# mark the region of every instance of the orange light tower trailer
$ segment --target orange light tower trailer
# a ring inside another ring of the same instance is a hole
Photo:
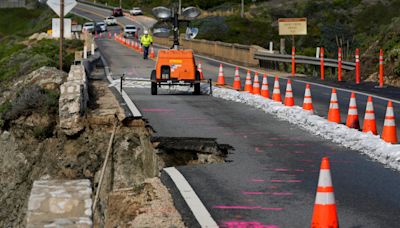
[[[163,85],[174,86],[172,85],[194,87],[194,94],[200,94],[200,89],[201,75],[196,65],[194,55],[192,50],[183,50],[179,49],[179,24],[182,22],[188,24],[190,20],[200,15],[200,11],[194,7],[186,7],[181,13],[179,9],[169,9],[165,7],[157,7],[153,9],[153,14],[162,22],[167,22],[173,24],[174,43],[170,50],[159,50],[157,56],[156,69],[151,72],[151,95],[157,95],[157,89]],[[171,30],[165,27],[157,27],[157,25],[153,27],[153,36],[168,37],[171,31]],[[193,39],[198,32],[198,29],[188,27],[186,31],[186,39]]]

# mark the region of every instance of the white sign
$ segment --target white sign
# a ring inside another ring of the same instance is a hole
[[[55,38],[60,38],[60,19],[58,18],[53,18],[52,21],[52,37]],[[73,38],[72,37],[71,28],[71,19],[65,18],[64,21],[64,38],[69,39]]]
[[[59,16],[61,16],[60,8],[60,0],[48,0],[47,3],[52,10]],[[70,12],[77,4],[76,0],[64,0],[64,16]]]
[[[307,19],[305,18],[281,18],[278,20],[279,28],[279,35],[307,35]]]

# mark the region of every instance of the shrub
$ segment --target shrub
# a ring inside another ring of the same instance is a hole
[[[54,125],[50,125],[48,126],[35,126],[33,129],[33,136],[37,139],[41,140],[52,137],[53,135]]]
[[[42,114],[56,114],[58,111],[58,94],[42,89],[39,86],[35,85],[22,90],[20,94],[18,94],[17,98],[11,102],[9,109],[2,114],[2,119],[5,121],[9,121],[17,119],[22,116],[28,116],[35,112]]]

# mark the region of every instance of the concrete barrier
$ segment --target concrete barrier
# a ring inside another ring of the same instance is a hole
[[[254,54],[258,51],[267,51],[263,48],[255,45],[248,45],[234,44],[216,41],[200,40],[187,40],[181,37],[180,40],[180,45],[184,48],[188,49],[192,49],[195,53],[219,59],[223,61],[227,61],[247,66],[259,66],[259,61],[254,58]],[[171,47],[173,42],[171,38],[160,38],[154,37],[154,42],[161,45]]]

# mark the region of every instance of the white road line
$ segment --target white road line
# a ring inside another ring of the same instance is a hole
[[[122,96],[122,97],[130,110],[132,112],[133,116],[137,118],[141,118],[142,116],[142,114],[130,98],[124,90],[122,88],[122,94],[121,92],[117,87],[117,85],[113,85],[113,86]],[[105,67],[106,76],[109,82],[110,83],[112,83],[114,81],[110,75],[110,69],[106,61],[102,55],[101,54],[101,58]]]
[[[201,227],[206,228],[217,228],[218,226],[205,207],[183,175],[174,167],[170,167],[168,168],[164,168],[164,170],[171,178],[177,187],[185,201],[191,210]]]

